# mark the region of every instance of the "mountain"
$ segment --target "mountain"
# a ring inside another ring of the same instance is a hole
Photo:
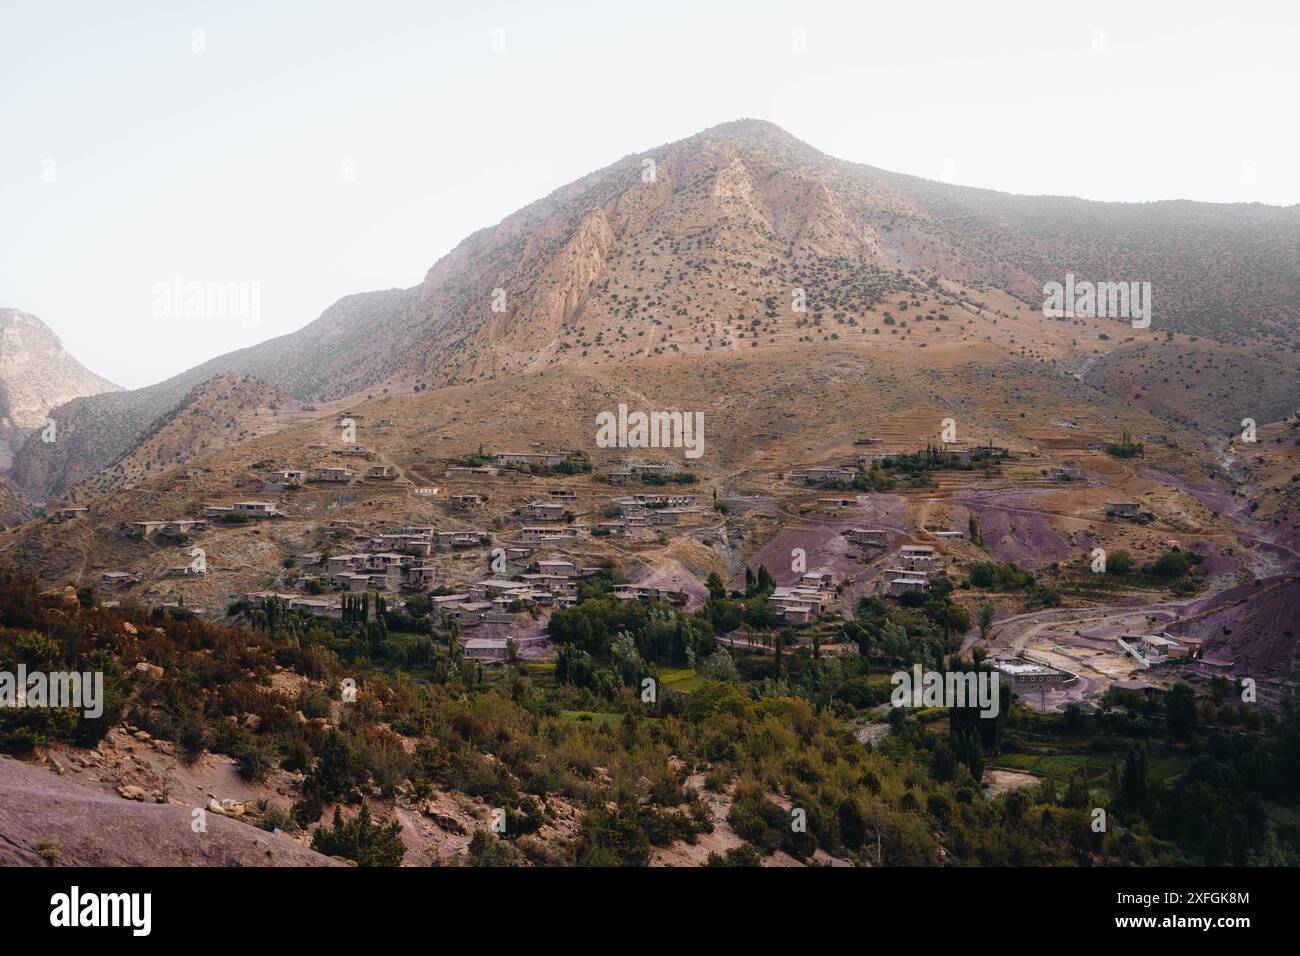
[[[36,317],[15,309],[0,309],[0,468],[8,467],[15,449],[32,430],[43,426],[50,409],[78,397],[118,391],[119,387],[91,372],[66,351],[56,334]]]
[[[397,291],[357,294],[340,300],[309,326],[295,333],[219,357],[155,385],[131,391],[123,391],[72,400],[51,411],[58,424],[57,442],[41,443],[39,434],[31,437],[16,453],[10,473],[15,483],[37,497],[65,494],[85,479],[114,463],[139,441],[155,422],[175,411],[192,391],[215,377],[225,374],[253,376],[292,395],[310,395],[313,383],[328,379],[342,384],[335,387],[348,390],[347,355],[364,352],[375,328],[386,323],[407,294]]]
[[[275,427],[277,412],[298,405],[282,391],[251,376],[227,372],[216,375],[192,389],[172,410],[155,421],[130,449],[109,466],[93,474],[76,487],[78,495],[99,494],[146,478],[231,445],[237,444]]]
[[[1300,208],[1172,202],[1123,205],[1057,197],[1024,197],[937,183],[828,157],[769,123],[742,119],[616,162],[473,234],[433,266],[418,287],[345,297],[300,331],[220,357],[149,389],[78,400],[56,410],[73,438],[50,449],[28,441],[12,468],[15,480],[34,495],[61,493],[114,460],[195,386],[220,372],[253,375],[303,401],[328,401],[365,393],[403,392],[577,364],[605,368],[645,356],[732,353],[817,338],[867,335],[867,320],[922,289],[940,293],[968,312],[997,290],[1035,314],[1042,306],[1043,284],[1073,274],[1092,281],[1152,281],[1153,327],[1135,338],[1128,320],[1112,320],[1103,351],[1182,332],[1204,337],[1250,361],[1280,366],[1276,392],[1295,394],[1300,330],[1294,320],[1300,298]]]

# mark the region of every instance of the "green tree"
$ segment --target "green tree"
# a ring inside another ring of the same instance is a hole
[[[362,867],[400,867],[404,853],[404,846],[400,838],[401,824],[396,821],[386,824],[373,822],[368,804],[363,802],[360,811],[352,821],[344,821],[339,808],[335,809],[332,828],[317,828],[312,838],[312,848],[318,852],[352,860]]]
[[[1166,714],[1166,723],[1171,734],[1181,739],[1189,739],[1197,734],[1197,717],[1196,698],[1194,690],[1184,682],[1180,681],[1175,683],[1166,696],[1165,704]]]

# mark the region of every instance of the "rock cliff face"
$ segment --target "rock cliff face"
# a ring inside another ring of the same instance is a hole
[[[15,309],[0,309],[0,468],[8,468],[18,444],[33,430],[41,426],[52,408],[75,398],[120,390],[117,386],[91,372],[65,351],[58,337],[36,317]]]

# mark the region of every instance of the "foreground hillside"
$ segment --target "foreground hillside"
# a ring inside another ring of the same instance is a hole
[[[866,603],[853,626],[854,639],[768,652],[719,645],[714,627],[743,604],[710,582],[710,605],[694,615],[657,604],[618,606],[605,572],[550,627],[563,649],[554,666],[513,662],[493,671],[466,657],[459,635],[410,613],[363,622],[307,622],[274,610],[248,610],[237,628],[214,627],[181,610],[153,612],[98,608],[93,590],[40,592],[27,578],[0,579],[0,664],[104,671],[108,683],[104,716],[33,709],[0,713],[0,748],[33,764],[6,771],[0,786],[0,851],[10,862],[292,864],[323,862],[304,847],[363,865],[1013,865],[1295,862],[1269,811],[1245,826],[1250,800],[1295,802],[1300,756],[1298,716],[1197,704],[1187,684],[1177,684],[1166,701],[1116,693],[1106,714],[1038,715],[1009,700],[996,718],[972,721],[970,711],[888,709],[890,669],[955,646],[927,615]],[[1054,739],[1066,759],[1040,777],[1014,768],[1038,767],[1042,739]],[[1098,798],[1119,825],[1100,833],[1090,825]],[[688,683],[677,679],[684,663],[699,669]],[[1219,738],[1233,726],[1232,747]]]
[[[52,865],[79,867],[110,866],[329,866],[333,861],[289,841],[212,813],[201,834],[192,830],[194,808],[173,803],[143,803],[81,784],[38,767],[0,756],[0,866],[27,866]],[[90,758],[81,758],[91,767]]]

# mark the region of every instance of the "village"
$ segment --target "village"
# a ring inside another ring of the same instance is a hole
[[[435,622],[463,633],[466,656],[489,665],[516,658],[546,660],[552,652],[546,632],[550,612],[577,603],[581,581],[607,570],[617,574],[616,600],[662,602],[690,612],[700,608],[706,569],[666,557],[687,544],[713,547],[745,536],[743,510],[751,498],[715,478],[702,478],[690,462],[625,456],[594,464],[583,450],[510,449],[445,457],[440,472],[403,466],[354,441],[365,415],[346,409],[334,425],[352,425],[342,446],[310,441],[300,462],[278,459],[249,463],[245,486],[260,489],[262,497],[206,501],[191,514],[147,515],[120,524],[121,538],[150,546],[146,555],[179,556],[149,569],[138,564],[101,568],[95,581],[110,605],[149,594],[158,605],[219,618],[234,601],[256,607],[276,603],[309,617],[342,620],[350,596],[383,596],[386,608],[401,610],[413,594],[427,596]],[[799,540],[799,527],[832,527],[835,539],[820,539],[803,566],[772,556],[769,569],[777,581],[764,602],[796,634],[852,618],[858,601],[870,595],[895,601],[925,601],[939,579],[948,593],[966,565],[984,555],[965,526],[933,526],[926,489],[956,487],[1086,488],[1092,479],[1079,460],[1085,448],[1059,461],[1028,448],[953,441],[921,449],[896,436],[853,438],[850,458],[782,470],[767,487],[777,511],[790,516],[770,531]],[[286,544],[278,573],[240,591],[226,585],[241,577],[223,555],[225,539],[264,526]],[[1117,681],[1135,678],[1156,664],[1194,658],[1197,652],[1160,630],[1151,634],[1123,632],[1115,636],[1112,655],[1130,664],[1108,667]],[[1054,705],[1097,694],[1098,681],[1079,681],[1068,660],[1030,663],[1022,646],[998,666],[1009,679],[1062,688]],[[1094,513],[1101,519],[1142,524],[1155,517],[1138,501],[1104,500]],[[922,501],[920,527],[890,522],[873,525],[884,501]],[[931,484],[903,498],[874,489],[914,486],[907,468],[926,463]],[[87,519],[87,505],[73,504],[52,510],[54,523]],[[769,563],[769,551],[760,549],[746,564]],[[198,481],[203,469],[188,469],[179,481]]]

